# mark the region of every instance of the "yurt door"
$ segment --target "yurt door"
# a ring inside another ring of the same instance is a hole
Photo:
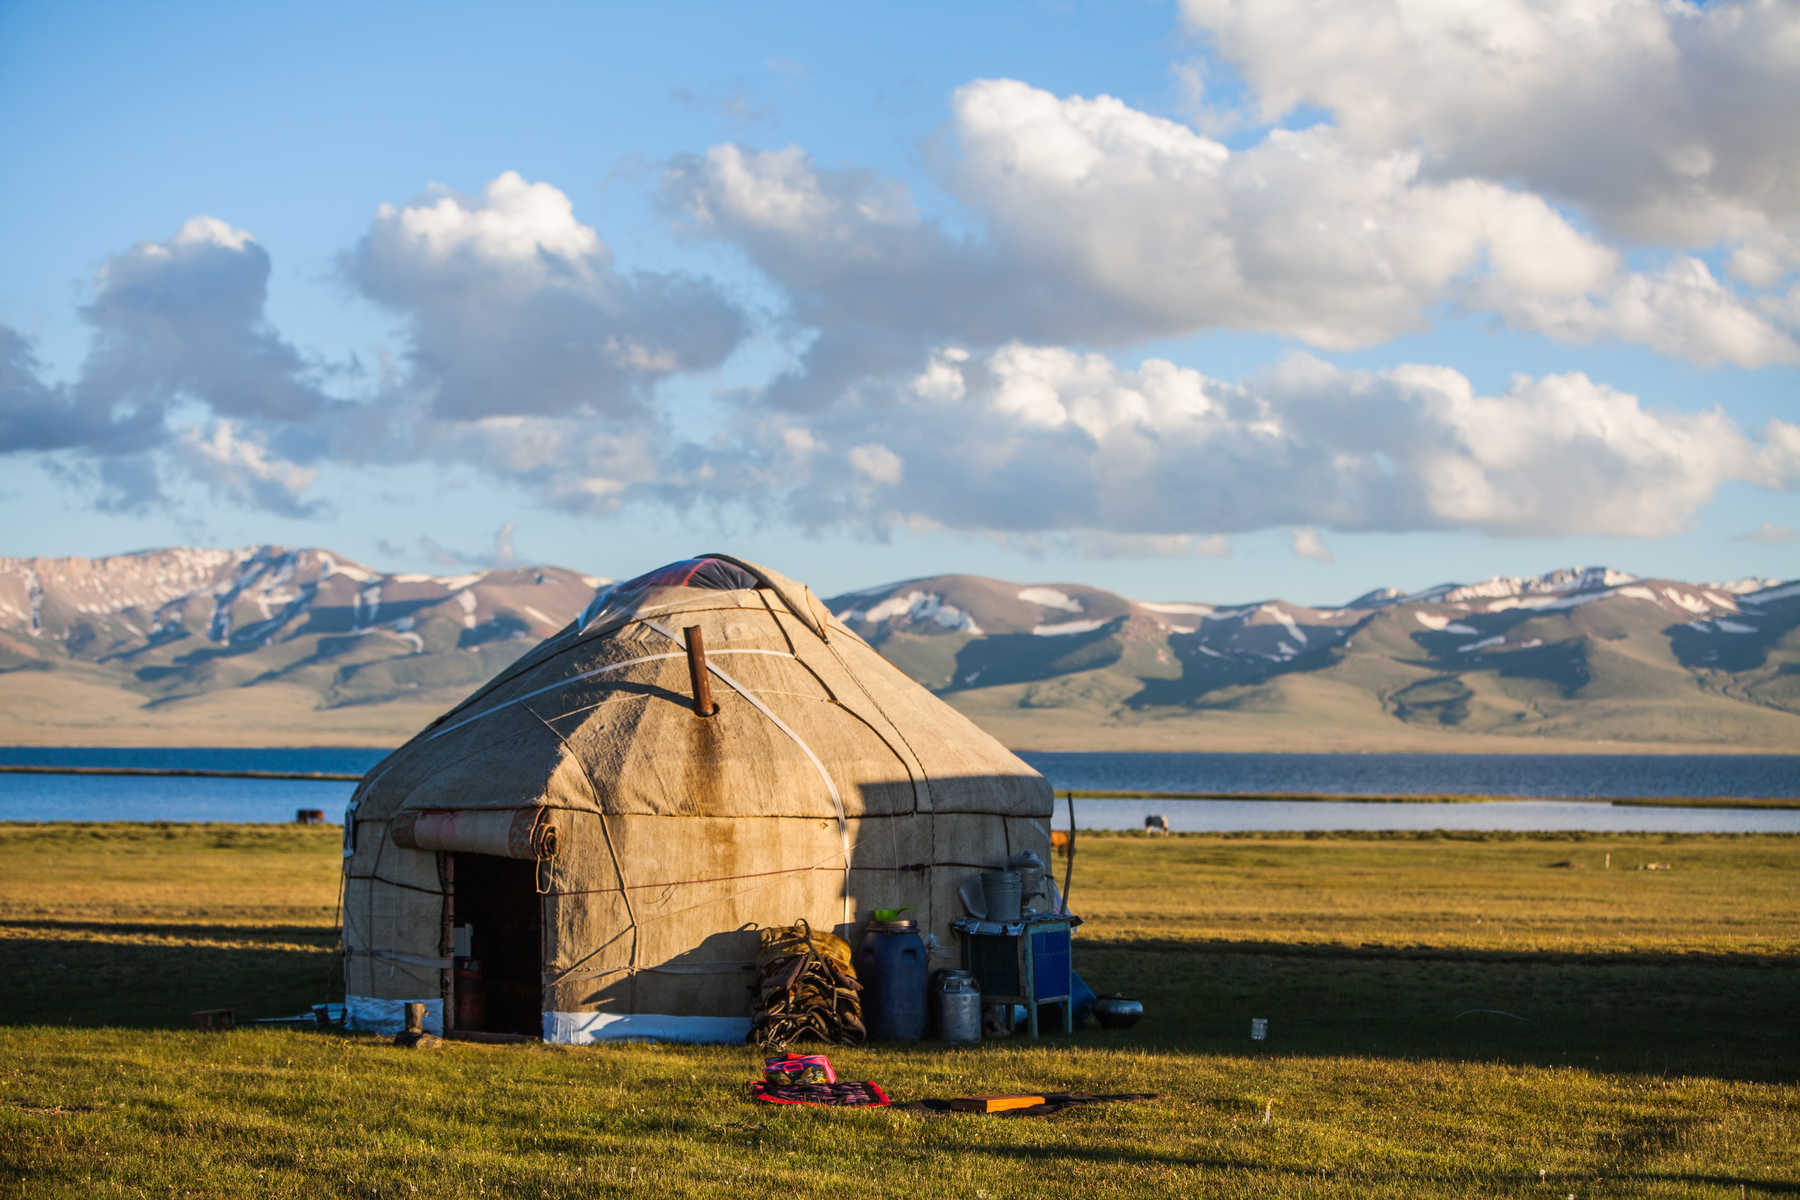
[[[542,1036],[541,967],[541,914],[535,862],[480,854],[450,853],[450,915],[455,944],[452,1027],[460,1030]]]

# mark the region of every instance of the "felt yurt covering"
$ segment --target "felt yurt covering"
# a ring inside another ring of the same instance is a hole
[[[900,671],[834,618],[808,588],[763,567],[724,555],[706,555],[600,591],[585,612],[371,769],[346,813],[343,929],[348,1021],[353,1028],[398,1031],[406,1002],[425,1002],[427,1030],[497,1024],[525,1033],[520,1008],[542,1021],[532,1032],[554,1043],[620,1038],[741,1041],[750,1027],[757,929],[804,920],[856,943],[872,908],[911,906],[936,966],[955,964],[959,887],[1025,848],[1047,859],[1052,790],[1040,774]],[[696,713],[683,630],[701,629],[716,714]],[[483,1013],[458,990],[486,989]],[[492,972],[504,964],[510,998]]]

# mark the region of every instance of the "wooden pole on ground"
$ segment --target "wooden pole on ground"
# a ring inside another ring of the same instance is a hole
[[[1069,841],[1062,894],[1062,911],[1066,916],[1070,911],[1068,904],[1068,896],[1071,885],[1076,846],[1075,839],[1075,816],[1072,790],[1065,795],[1069,818]]]

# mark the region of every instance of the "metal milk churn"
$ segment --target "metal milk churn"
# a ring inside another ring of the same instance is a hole
[[[936,973],[933,994],[938,1031],[943,1042],[950,1045],[978,1044],[981,1039],[981,997],[978,985],[972,973],[964,970],[947,969]]]

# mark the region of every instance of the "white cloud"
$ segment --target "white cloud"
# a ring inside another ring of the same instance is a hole
[[[1291,552],[1298,557],[1319,562],[1330,563],[1335,562],[1335,556],[1323,540],[1318,530],[1309,526],[1297,528],[1292,531],[1290,542]]]
[[[851,447],[847,456],[849,463],[858,473],[874,483],[890,487],[900,484],[904,471],[902,460],[885,446],[872,443]]]
[[[237,429],[229,420],[214,420],[205,428],[185,429],[173,446],[174,459],[193,477],[206,485],[216,494],[244,506],[294,517],[315,516],[321,506],[302,498],[318,477],[318,470],[299,466],[272,455],[260,438]]]
[[[1609,295],[1598,301],[1581,294],[1503,298],[1496,305],[1517,324],[1540,330],[1563,341],[1585,342],[1607,337],[1644,344],[1672,357],[1708,366],[1724,364],[1753,367],[1800,362],[1800,351],[1791,335],[1719,283],[1701,260],[1684,256],[1657,275],[1636,274],[1622,279]],[[1794,326],[1791,319],[1779,323]]]
[[[1234,153],[1185,127],[1136,113],[1114,99],[1058,98],[1014,81],[996,80],[967,85],[955,97],[963,191],[993,218],[994,235],[1023,260],[1054,264],[1083,300],[1140,315],[1143,335],[1225,326],[1283,332],[1327,348],[1369,345],[1425,325],[1433,307],[1447,301],[1497,313],[1516,326],[1573,341],[1612,336],[1695,361],[1755,366],[1800,359],[1795,343],[1688,258],[1654,278],[1626,272],[1617,253],[1579,231],[1539,197],[1480,178],[1431,179],[1418,152],[1403,147],[1364,153],[1332,127],[1274,131],[1252,148]]]
[[[1226,558],[1232,554],[1229,539],[1217,534],[1204,536],[1189,534],[1137,534],[1087,531],[1072,538],[1072,549],[1086,557],[1107,559],[1120,558],[1177,558],[1181,557]]]
[[[267,252],[247,233],[212,217],[200,216],[189,220],[168,242],[143,242],[109,259],[97,272],[93,298],[82,314],[93,329],[93,343],[74,386],[79,402],[97,408],[162,413],[176,403],[195,402],[224,417],[302,420],[315,415],[326,402],[316,379],[318,371],[268,325],[265,310],[271,263]]]
[[[1755,457],[1750,479],[1766,487],[1792,489],[1800,488],[1800,426],[1780,420],[1771,420],[1765,425]]]
[[[1243,78],[1262,119],[1273,122],[1308,105],[1324,110],[1358,150],[1374,155],[1417,148],[1426,155],[1433,176],[1516,180],[1542,194],[1577,205],[1603,225],[1677,245],[1703,245],[1789,224],[1800,215],[1800,137],[1793,118],[1795,80],[1800,69],[1800,8],[1777,0],[1723,0],[1706,4],[1652,0],[1488,0],[1475,6],[1429,0],[1182,0],[1185,18]]]
[[[488,183],[479,202],[462,199],[437,186],[424,199],[404,208],[385,203],[379,206],[372,236],[383,244],[376,251],[397,267],[447,264],[462,257],[521,269],[541,280],[557,272],[604,270],[610,258],[594,230],[576,221],[568,197],[550,184],[528,182],[515,172],[507,170]]]
[[[534,491],[544,502],[588,511],[612,511],[637,488],[656,488],[669,442],[654,385],[672,374],[717,366],[742,335],[744,320],[711,284],[678,275],[618,271],[595,230],[579,222],[563,192],[508,171],[471,199],[438,188],[411,206],[381,205],[366,236],[342,260],[343,271],[368,297],[403,314],[404,363],[351,394],[331,395],[321,381],[356,387],[359,376],[305,359],[276,333],[264,316],[271,257],[248,233],[212,216],[195,216],[167,241],[141,243],[105,262],[83,315],[94,330],[91,348],[74,382],[49,384],[22,336],[0,328],[0,451],[59,451],[102,457],[91,471],[73,461],[64,476],[84,488],[98,483],[105,505],[139,509],[165,499],[159,484],[173,472],[192,477],[231,502],[293,515],[310,510],[303,497],[320,463],[462,462]]]
[[[248,232],[236,228],[221,220],[205,215],[198,215],[188,220],[177,233],[171,244],[178,247],[213,246],[240,252],[246,251],[254,239]],[[168,257],[167,249],[151,243],[140,248],[153,256]]]
[[[509,170],[492,180],[478,198],[458,195],[440,187],[407,206],[381,205],[368,233],[342,261],[343,272],[366,296],[406,317],[411,389],[425,395],[438,416],[473,419],[498,414],[595,414],[621,420],[639,420],[651,410],[650,387],[675,372],[710,368],[721,362],[744,334],[744,320],[710,283],[680,274],[619,273],[596,231],[578,222],[566,194],[545,182],[530,183]]]
[[[1134,110],[1114,98],[1060,97],[1012,80],[984,80],[960,88],[953,101],[957,155],[947,176],[961,198],[985,219],[985,239],[957,238],[919,217],[900,186],[861,172],[825,172],[797,149],[757,153],[726,145],[676,165],[665,184],[695,232],[735,243],[793,296],[795,317],[821,331],[802,368],[770,397],[779,408],[805,408],[898,369],[928,343],[1127,343],[1215,328],[1268,331],[1327,348],[1367,347],[1425,327],[1445,305],[1495,313],[1515,327],[1577,342],[1613,337],[1698,362],[1753,366],[1800,360],[1785,320],[1717,283],[1697,260],[1680,260],[1660,274],[1631,273],[1618,253],[1574,226],[1540,197],[1488,179],[1433,177],[1417,149],[1365,151],[1332,126],[1274,131],[1237,152],[1183,125]]]
[[[210,216],[196,216],[165,241],[144,241],[108,259],[95,274],[92,296],[81,315],[92,330],[92,342],[75,378],[64,384],[47,382],[29,344],[15,331],[0,327],[0,452],[61,451],[94,458],[89,469],[71,466],[64,476],[80,485],[99,484],[95,502],[105,509],[139,511],[164,500],[157,457],[178,438],[171,432],[170,413],[190,408],[243,426],[263,421],[302,422],[316,418],[330,402],[319,383],[327,369],[305,358],[270,326],[265,311],[271,259],[248,233]],[[183,450],[173,460],[200,469],[203,483],[252,503],[268,499],[281,511],[296,511],[293,497],[269,482],[253,483],[254,471],[244,461],[229,469],[204,454]]]
[[[1056,533],[1112,535],[1207,547],[1212,536],[1278,526],[1298,527],[1296,553],[1322,548],[1318,530],[1478,529],[1497,534],[1659,536],[1681,530],[1721,485],[1735,480],[1791,488],[1800,477],[1800,427],[1774,421],[1752,438],[1721,412],[1657,412],[1580,374],[1517,378],[1502,395],[1480,395],[1460,372],[1424,364],[1357,372],[1299,355],[1239,386],[1155,359],[1128,370],[1101,356],[1056,348],[1009,345],[984,355],[938,353],[928,366],[811,416],[804,455],[747,416],[742,451],[720,453],[716,481],[739,490],[752,472],[785,495],[797,520],[818,525],[922,518],[943,527],[1008,536]],[[870,472],[872,445],[895,457]]]

